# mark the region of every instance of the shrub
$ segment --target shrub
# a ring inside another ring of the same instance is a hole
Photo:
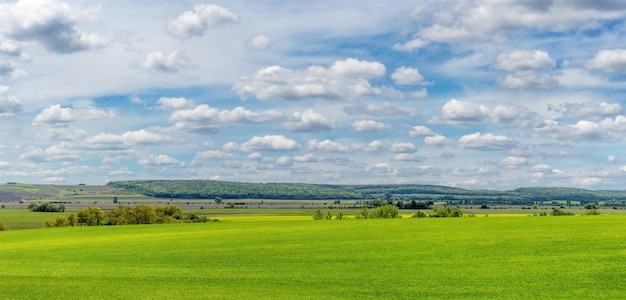
[[[318,209],[314,212],[313,219],[314,220],[321,220],[323,219],[323,215],[320,209]]]
[[[6,231],[8,230],[8,226],[4,223],[0,221],[0,231]]]
[[[462,211],[458,208],[456,208],[452,209],[446,206],[443,207],[434,209],[432,213],[428,216],[433,217],[462,217],[463,215]]]
[[[599,210],[595,209],[593,209],[588,211],[587,210],[586,215],[599,215],[601,214]]]
[[[360,211],[356,213],[355,218],[358,219],[368,219],[370,215],[367,207],[362,207],[364,208]]]
[[[588,203],[585,205],[585,209],[588,209],[593,210],[598,209],[598,204],[596,203]]]
[[[428,217],[428,213],[427,215],[426,213],[422,211],[418,211],[414,213],[411,217],[412,218],[424,218]]]
[[[552,214],[552,216],[567,216],[576,215],[572,212],[564,211],[565,210],[559,209],[553,209]]]

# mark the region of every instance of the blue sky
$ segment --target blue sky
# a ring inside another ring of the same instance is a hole
[[[0,1],[0,181],[65,184],[72,183],[103,184],[110,181],[140,179],[211,179],[258,182],[294,182],[359,184],[392,183],[436,184],[475,189],[509,189],[525,186],[568,186],[595,189],[623,189],[626,178],[626,114],[624,110],[626,85],[626,5],[621,1],[396,1],[391,4],[379,1],[219,1],[202,3],[185,1],[28,1]]]

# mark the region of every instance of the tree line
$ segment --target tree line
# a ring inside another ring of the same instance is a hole
[[[368,201],[380,198],[387,200],[392,198],[401,201],[410,203],[414,201],[435,202],[443,201],[451,205],[490,205],[494,204],[515,205],[527,205],[540,204],[546,201],[575,201],[583,206],[590,202],[605,202],[605,205],[626,206],[626,190],[619,191],[591,190],[555,187],[545,188],[520,188],[508,191],[486,190],[470,190],[445,186],[413,184],[381,185],[341,185],[290,183],[256,183],[209,180],[137,180],[111,182],[106,185],[113,187],[127,190],[148,196],[162,198],[213,199],[217,197],[225,199],[284,199],[337,200],[363,200]]]
[[[170,206],[159,206],[155,208],[149,205],[138,205],[133,207],[121,206],[111,210],[105,211],[98,207],[89,207],[81,210],[75,214],[71,214],[66,217],[57,217],[56,220],[46,222],[46,227],[60,227],[83,226],[118,225],[143,224],[156,224],[192,222],[202,222],[217,221],[217,219],[210,219],[205,216],[199,216],[192,214],[187,216],[183,215],[182,209],[174,205]]]

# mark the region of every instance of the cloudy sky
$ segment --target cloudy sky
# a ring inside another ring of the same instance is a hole
[[[202,3],[183,1],[108,1],[0,0],[0,182],[104,184],[116,180],[149,179],[213,179],[257,182],[362,183],[412,183],[444,185],[475,189],[509,189],[525,186],[568,186],[595,189],[625,189],[626,173],[626,2],[615,0],[587,1],[583,0],[369,1],[219,1]]]

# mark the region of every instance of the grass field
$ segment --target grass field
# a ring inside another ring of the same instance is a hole
[[[243,223],[236,219],[213,223],[92,227],[0,231],[0,298],[13,299],[331,299],[361,298],[414,299],[418,298],[579,299],[617,299],[626,296],[626,217],[613,215],[558,217],[524,217],[349,220],[315,221],[296,215],[290,217],[253,216]]]

